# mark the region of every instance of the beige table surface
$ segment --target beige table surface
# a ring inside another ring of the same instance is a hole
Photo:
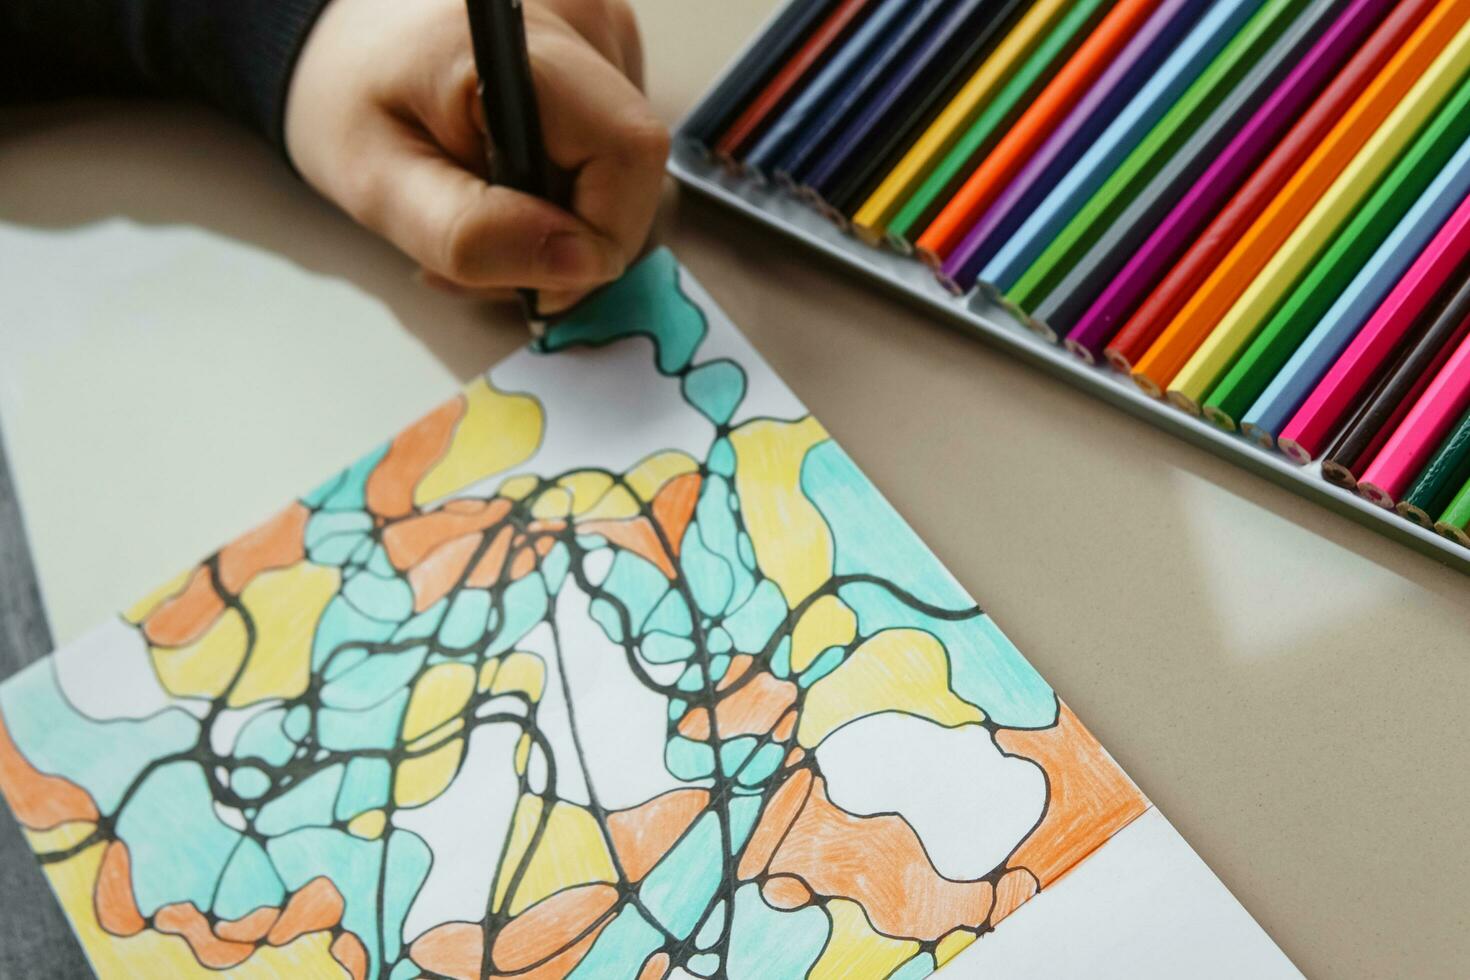
[[[782,240],[704,202],[670,191],[657,232],[1000,623],[1302,970],[1312,977],[1454,977],[1470,973],[1470,742],[1462,704],[1470,687],[1470,580],[1118,412],[1016,361],[940,327]],[[524,340],[509,317],[425,290],[407,262],[316,200],[250,137],[193,109],[102,106],[0,116],[0,413],[53,631],[63,643],[401,426]],[[652,97],[664,118],[676,121],[773,5],[773,0],[641,0]]]

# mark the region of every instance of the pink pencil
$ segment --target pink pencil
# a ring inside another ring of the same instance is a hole
[[[1470,254],[1470,198],[1465,199],[1452,214],[1305,401],[1278,437],[1278,447],[1297,462],[1307,463],[1321,452],[1360,394],[1371,384],[1404,336],[1457,266]]]
[[[1470,336],[1460,344],[1390,437],[1364,473],[1357,488],[1364,497],[1386,508],[1392,508],[1426,464],[1442,439],[1470,403]]]

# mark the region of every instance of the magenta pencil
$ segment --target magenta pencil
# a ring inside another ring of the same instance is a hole
[[[1452,214],[1290,420],[1278,438],[1278,447],[1293,459],[1304,464],[1320,453],[1362,391],[1371,385],[1411,326],[1462,260],[1470,253],[1470,198],[1465,199]]]
[[[1392,0],[1355,0],[1344,9],[1301,60],[1243,126],[1221,154],[1195,182],[1067,334],[1064,346],[1088,362],[1098,361],[1106,344],[1218,211],[1255,169],[1393,6]]]
[[[1470,337],[1466,337],[1459,345],[1392,434],[1364,473],[1359,483],[1359,492],[1368,499],[1386,508],[1393,508],[1426,464],[1439,444],[1470,403]]]

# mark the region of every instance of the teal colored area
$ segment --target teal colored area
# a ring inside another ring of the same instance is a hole
[[[715,762],[713,749],[707,744],[693,741],[678,734],[669,739],[665,751],[665,763],[670,773],[683,780],[692,781],[710,776],[714,771]]]
[[[890,975],[888,980],[919,980],[932,974],[937,968],[933,956],[928,953],[921,952],[903,964]]]
[[[723,678],[725,673],[729,666],[732,658],[727,655],[720,655],[712,657],[709,661],[709,675],[712,680],[717,682]]]
[[[807,688],[837,668],[844,660],[846,656],[846,650],[842,647],[835,646],[827,648],[817,657],[808,666],[798,677],[798,685],[803,688]]]
[[[725,478],[712,474],[705,481],[696,505],[695,516],[691,529],[697,528],[699,538],[710,552],[727,564],[732,581],[731,595],[721,612],[745,604],[757,583],[751,568],[741,560],[740,533],[730,502],[738,498]],[[686,534],[686,540],[693,535]]]
[[[770,670],[778,678],[785,679],[789,677],[791,672],[791,641],[789,636],[782,638],[770,660]]]
[[[715,812],[706,812],[646,877],[639,889],[640,898],[651,915],[679,940],[687,938],[698,924],[720,886],[724,864],[722,857],[722,838],[719,817]]]
[[[187,901],[202,909],[210,907],[218,880],[242,836],[222,823],[214,811],[212,796],[200,765],[192,760],[166,764],[153,771],[144,779],[120,814],[116,823],[117,836],[129,847],[134,895],[141,914],[149,917],[165,904]]]
[[[635,968],[663,944],[663,935],[640,914],[636,906],[626,906],[602,931],[587,954],[569,976],[570,980],[598,980],[632,975]]]
[[[722,627],[712,627],[706,635],[705,644],[707,652],[715,655],[728,653],[734,648],[732,639],[727,631]]]
[[[364,542],[369,542],[372,525],[372,516],[360,511],[323,511],[312,515],[305,528],[304,539],[307,555],[316,564],[339,567],[347,564]]]
[[[247,799],[253,799],[260,796],[270,788],[272,779],[262,770],[252,766],[245,766],[235,770],[230,776],[229,783],[231,790],[241,797]]]
[[[344,648],[331,658],[321,676],[329,682],[366,660],[368,653],[367,648],[359,646]]]
[[[337,820],[347,821],[360,814],[388,803],[392,772],[389,761],[377,758],[359,757],[349,760],[335,806],[334,815]]]
[[[720,957],[714,953],[701,953],[690,957],[687,963],[688,970],[694,975],[704,977],[712,977],[718,971],[720,964]]]
[[[746,735],[725,740],[720,746],[719,755],[721,771],[728,776],[735,773],[752,753],[758,743],[754,736]]]
[[[756,786],[761,784],[772,776],[780,766],[785,756],[786,749],[781,744],[767,744],[755,752],[753,756],[746,761],[737,776],[738,782],[745,786]]]
[[[697,949],[709,949],[719,940],[724,930],[727,911],[727,904],[724,900],[720,900],[713,906],[696,936],[695,945]]]
[[[283,725],[288,712],[283,708],[274,708],[263,712],[246,723],[237,738],[233,753],[236,758],[245,759],[259,758],[272,766],[283,766],[296,751],[297,743],[286,735]]]
[[[65,699],[57,685],[53,661],[43,660],[27,667],[0,687],[0,710],[14,744],[23,747],[26,759],[40,772],[62,776],[86,790],[102,813],[111,815],[129,785],[150,761],[184,749],[198,739],[198,721],[181,709],[168,709],[146,719],[97,722],[77,712]]]
[[[387,578],[393,578],[397,576],[398,572],[389,559],[383,546],[375,542],[369,553],[369,557],[366,562],[365,569],[376,576]]]
[[[771,909],[761,897],[758,884],[750,883],[741,887],[735,894],[735,910],[726,960],[727,976],[732,980],[792,980],[805,976],[820,954],[827,940],[830,927],[828,919],[820,907],[813,906],[790,912]]]
[[[544,619],[549,607],[545,582],[539,572],[534,572],[506,587],[502,597],[502,607],[505,611],[505,621],[498,625],[492,623],[493,638],[486,648],[485,654],[492,657],[509,650],[516,645],[537,625]]]
[[[724,612],[732,596],[733,580],[729,564],[711,552],[696,533],[687,533],[684,538],[679,558],[682,572],[697,606],[705,615],[716,615]]]
[[[707,331],[704,315],[680,289],[678,263],[667,249],[657,249],[624,274],[622,278],[592,296],[569,315],[550,325],[534,348],[546,354],[578,346],[600,346],[632,336],[648,336],[655,344],[657,370],[669,376],[685,370]]]
[[[340,593],[340,598],[345,599],[364,615],[378,620],[397,624],[407,619],[413,612],[413,596],[411,588],[405,580],[397,577],[385,577],[366,570],[362,570],[348,575]]]
[[[439,631],[438,639],[443,646],[453,649],[469,649],[483,640],[491,611],[491,595],[486,589],[465,589],[457,594],[451,603]]]
[[[737,464],[736,457],[733,447],[728,438],[721,437],[714,444],[709,452],[706,467],[710,472],[728,478],[733,477]]]
[[[367,976],[377,976],[383,957],[375,937],[379,936],[378,886],[385,847],[383,840],[366,841],[333,829],[308,828],[268,840],[266,849],[286,888],[293,893],[315,878],[326,877],[334,884],[344,900],[342,928],[363,938],[369,960]],[[386,921],[382,924],[384,934],[395,927]],[[404,887],[417,888],[422,882],[405,882]]]
[[[311,708],[304,704],[297,704],[286,713],[282,723],[283,730],[288,737],[299,744],[310,730],[312,718]]]
[[[744,370],[732,360],[720,359],[704,363],[692,369],[684,376],[682,387],[684,398],[715,425],[724,425],[730,421],[746,393],[746,379]]]
[[[687,602],[676,590],[669,589],[644,623],[642,629],[648,632],[660,631],[675,636],[689,636],[693,628],[692,620]]]
[[[365,505],[365,484],[368,477],[387,451],[388,443],[384,443],[360,458],[352,465],[325,481],[301,499],[311,509],[338,510],[362,510]]]
[[[411,617],[390,635],[393,642],[399,643],[412,639],[425,639],[435,634],[448,609],[449,599],[441,599],[428,609]]]
[[[394,966],[388,980],[415,980],[422,976],[422,970],[411,960],[405,959]]]
[[[225,868],[215,896],[212,911],[219,918],[229,920],[238,919],[261,907],[280,907],[285,897],[285,890],[264,849],[253,839],[242,836]]]
[[[321,688],[321,702],[325,707],[352,710],[371,708],[403,689],[421,668],[428,652],[428,646],[416,646],[407,650],[391,653],[376,653],[357,666]]]
[[[738,854],[745,845],[760,815],[763,801],[758,797],[736,797],[727,802],[727,815],[730,826],[731,846],[731,855]]]
[[[635,635],[642,632],[645,621],[663,598],[669,587],[669,580],[656,566],[631,552],[619,550],[600,589],[619,602],[627,610],[630,627]],[[609,634],[616,643],[621,640]]]
[[[603,630],[606,636],[614,643],[624,643],[627,638],[623,617],[618,607],[606,598],[595,598],[589,604],[589,615]]]
[[[400,955],[402,924],[430,869],[433,856],[427,844],[415,834],[404,830],[393,830],[388,837],[382,911],[384,924],[382,934],[384,945],[383,954],[386,961],[393,961]]]
[[[346,766],[337,763],[312,775],[262,806],[255,822],[255,829],[264,835],[273,837],[308,826],[328,826],[332,824],[334,805]]]
[[[689,707],[689,703],[683,699],[679,698],[672,698],[668,704],[668,717],[670,721],[678,721],[685,713]]]
[[[357,711],[345,711],[328,708],[321,708],[317,716],[319,742],[323,748],[336,751],[357,751],[373,749],[387,750],[395,747],[403,713],[410,695],[406,689],[373,708]]]
[[[945,647],[950,663],[950,684],[958,696],[980,708],[992,720],[1003,727],[1028,728],[1047,728],[1056,721],[1057,705],[1055,693],[988,617],[981,614],[959,621],[944,621],[913,609],[881,586],[863,583],[841,586],[839,595],[857,615],[860,633],[865,637],[887,628],[913,628],[928,631]]]
[[[755,588],[746,602],[724,620],[723,625],[732,638],[736,650],[754,654],[763,651],[771,638],[784,623],[789,611],[784,595],[776,584],[769,580],[762,580]]]
[[[392,635],[398,624],[367,616],[339,594],[329,601],[318,622],[312,645],[312,671],[318,671],[329,657],[349,643],[381,643]]]
[[[569,550],[565,544],[558,541],[541,561],[540,570],[545,581],[549,592],[554,595],[558,593],[570,570],[571,560]]]
[[[686,661],[695,651],[695,646],[692,641],[684,637],[671,636],[664,633],[652,633],[645,637],[639,648],[641,656],[650,663],[661,664]]]

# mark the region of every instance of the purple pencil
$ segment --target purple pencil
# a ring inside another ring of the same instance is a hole
[[[1102,349],[1184,250],[1286,132],[1325,85],[1393,6],[1393,0],[1354,0],[1342,12],[1179,201],[1066,335],[1065,346],[1084,360],[1094,363],[1102,357]]]

